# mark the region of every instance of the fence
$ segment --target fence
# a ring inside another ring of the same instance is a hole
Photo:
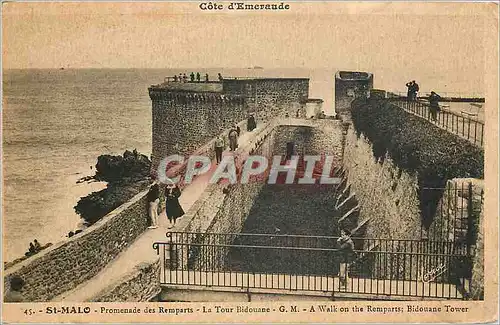
[[[468,250],[474,249],[476,242],[479,229],[479,216],[482,208],[481,201],[474,200],[474,192],[479,190],[474,188],[472,183],[468,182],[457,183],[453,182],[449,182],[445,188],[424,188],[421,190],[426,192],[426,198],[433,197],[437,197],[442,198],[436,207],[436,211],[430,211],[425,215],[433,215],[434,217],[432,221],[426,230],[428,239],[433,240],[441,240],[455,242],[465,244]],[[481,199],[482,201],[483,192],[481,189]]]
[[[485,96],[481,93],[467,92],[455,92],[435,91],[445,100],[454,99],[458,99],[463,100],[472,99],[480,101],[484,101]],[[389,91],[390,94],[393,94],[399,97],[406,97],[408,93],[407,91]],[[428,96],[431,92],[431,90],[427,91],[418,91],[419,97],[423,97]]]
[[[432,116],[429,104],[419,100],[407,100],[406,97],[394,97],[394,94],[390,94],[389,96],[394,103],[398,106],[413,114],[423,118],[437,125],[450,132],[458,135],[468,140],[475,145],[482,146],[484,145],[484,122],[477,119],[472,118],[464,113],[460,114],[442,108],[438,110],[434,120]]]
[[[459,299],[467,299],[465,284],[470,284],[472,256],[465,245],[442,241],[401,240],[354,238],[355,252],[348,256],[337,248],[337,237],[258,234],[234,234],[188,233],[173,232],[167,234],[167,242],[158,242],[153,245],[163,262],[163,268],[160,276],[162,285],[178,286],[229,287],[249,290],[254,289],[322,292],[329,294],[341,293],[383,296],[389,300],[391,296],[408,297]],[[349,275],[346,280],[346,285],[342,287],[338,276],[340,265],[345,259],[349,261]]]

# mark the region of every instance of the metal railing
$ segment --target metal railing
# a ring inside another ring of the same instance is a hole
[[[192,286],[237,288],[246,290],[255,289],[318,292],[329,295],[339,293],[381,297],[387,299],[394,297],[411,297],[445,299],[466,299],[470,288],[464,288],[470,281],[471,275],[472,255],[468,254],[466,245],[442,241],[429,241],[353,238],[355,248],[354,253],[347,255],[337,248],[337,237],[260,234],[226,234],[170,232],[165,242],[156,242],[153,246],[162,259],[161,284],[171,286]],[[348,277],[339,277],[340,264],[346,261],[349,269]]]
[[[434,91],[439,94],[440,94],[440,96],[446,99],[475,99],[482,100],[486,97],[481,93],[467,92],[460,92],[438,91]],[[408,93],[407,91],[387,91],[390,93],[396,95],[400,97],[406,97]],[[428,96],[431,92],[431,90],[427,91],[418,91],[419,97],[423,97]]]
[[[467,114],[459,114],[447,109],[442,108],[438,110],[434,117],[430,108],[430,104],[419,100],[409,100],[405,97],[390,97],[392,102],[401,108],[411,113],[427,120],[450,132],[458,135],[464,138],[474,144],[482,147],[484,144],[484,122],[466,115]]]

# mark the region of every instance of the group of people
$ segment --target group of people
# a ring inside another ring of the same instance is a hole
[[[238,147],[238,138],[241,132],[241,128],[237,125],[233,125],[229,131],[228,136],[230,151],[235,151]],[[216,158],[216,163],[219,164],[222,160],[222,154],[226,146],[225,142],[221,135],[217,135],[214,145],[214,149]]]
[[[228,134],[229,145],[230,151],[235,151],[238,147],[238,139],[241,133],[240,127],[234,124],[229,131]],[[219,164],[222,159],[222,154],[226,146],[225,141],[220,134],[216,139],[214,144],[214,148],[216,156],[216,163]],[[247,120],[247,131],[249,132],[253,131],[257,127],[255,118],[253,114],[250,114]]]
[[[35,238],[34,242],[30,242],[28,251],[24,255],[28,257],[31,256],[37,253],[42,250],[42,247],[39,242]]]
[[[187,73],[181,73],[178,75],[174,75],[173,77],[173,81],[176,82],[182,82],[184,83],[188,82],[188,78],[186,74]],[[193,73],[195,72],[191,72],[190,75],[190,82],[201,82],[201,75],[199,72]],[[210,81],[208,73],[206,73],[204,77],[204,82],[208,83]],[[223,80],[221,73],[218,73],[218,80],[221,81]]]
[[[429,105],[429,118],[433,121],[437,121],[437,115],[440,110],[439,102],[442,97],[432,90],[428,97]],[[417,99],[417,95],[419,91],[419,85],[413,80],[405,84],[408,89],[407,92],[407,97],[408,101],[414,101]]]
[[[176,185],[173,181],[169,181],[166,186],[164,194],[165,198],[166,210],[166,215],[169,223],[168,228],[170,229],[175,226],[178,218],[182,217],[185,213],[181,206],[179,202],[179,198],[181,195],[181,191],[177,184]],[[160,187],[156,182],[150,189],[147,195],[148,200],[149,204],[149,213],[151,220],[151,225],[147,228],[153,229],[158,228],[159,224],[158,215],[158,211],[160,196]]]
[[[407,91],[407,99],[410,100],[415,100],[417,99],[417,95],[419,91],[419,86],[414,79],[411,81],[406,83]]]

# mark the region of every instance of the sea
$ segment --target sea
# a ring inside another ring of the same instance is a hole
[[[192,72],[208,73],[213,80],[219,72],[225,77],[299,77],[310,78],[310,98],[320,98],[324,100],[323,109],[327,115],[334,113],[334,75],[337,69],[272,69],[248,68],[244,69],[47,69],[3,70],[2,83],[2,168],[3,175],[2,194],[3,248],[4,262],[23,256],[34,238],[43,244],[61,241],[71,231],[81,226],[81,220],[73,209],[80,197],[104,188],[106,183],[76,183],[80,178],[94,174],[97,157],[102,154],[121,154],[126,150],[136,150],[149,156],[151,152],[151,102],[148,95],[148,86],[163,82],[165,77]],[[404,91],[405,77],[380,79],[378,84],[375,71],[375,87]],[[476,89],[468,88],[465,79],[459,89],[477,93]],[[428,78],[422,81],[440,83],[438,79]]]

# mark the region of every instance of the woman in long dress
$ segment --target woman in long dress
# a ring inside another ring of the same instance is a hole
[[[181,194],[181,192],[177,185],[173,184],[168,184],[165,190],[166,208],[166,214],[169,221],[169,229],[175,226],[177,219],[181,217],[185,214],[178,200]]]

